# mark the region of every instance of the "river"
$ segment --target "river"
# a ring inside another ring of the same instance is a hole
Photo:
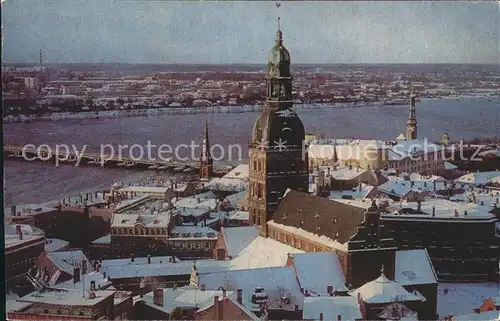
[[[59,144],[73,145],[80,150],[86,145],[88,150],[99,150],[101,145],[109,144],[113,146],[138,144],[145,147],[148,143],[156,145],[167,144],[173,147],[193,142],[200,143],[202,138],[205,120],[209,122],[210,143],[226,147],[230,145],[241,145],[242,158],[246,158],[248,141],[253,123],[258,116],[257,112],[242,113],[144,116],[136,117],[120,117],[109,119],[90,119],[43,121],[4,124],[4,144],[15,145],[32,144],[36,145],[45,144],[52,146]],[[56,166],[37,162],[30,163],[7,159],[4,164],[5,176],[5,205],[43,202],[77,194],[81,191],[109,187],[113,182],[136,180],[150,173],[121,169],[103,169],[95,167],[82,167],[78,168],[68,165]],[[434,141],[439,140],[440,135],[447,132],[453,140],[500,136],[500,97],[487,98],[472,98],[433,100],[424,100],[417,104],[418,135]],[[308,132],[319,133],[329,137],[369,139],[393,139],[405,129],[408,112],[407,106],[369,106],[365,107],[308,109],[298,109],[297,111]],[[233,161],[238,151],[233,149]],[[215,157],[221,156],[218,151],[214,151]]]

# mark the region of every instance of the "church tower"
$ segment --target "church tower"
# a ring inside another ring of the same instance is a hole
[[[272,215],[285,192],[288,188],[308,193],[308,160],[305,145],[305,131],[302,122],[293,110],[292,83],[293,79],[290,70],[290,54],[284,46],[278,18],[278,28],[275,45],[270,51],[268,59],[268,69],[266,78],[267,92],[265,106],[254,124],[249,149],[249,197],[250,225],[260,225],[260,235],[267,238],[267,221],[272,220]]]
[[[209,179],[213,177],[214,170],[213,165],[213,160],[210,153],[210,148],[208,130],[208,122],[206,121],[205,125],[204,136],[202,144],[202,150],[200,160],[200,179]]]
[[[415,102],[416,96],[412,93],[410,96],[409,117],[407,122],[406,135],[406,139],[409,140],[417,139],[417,122],[416,117]]]

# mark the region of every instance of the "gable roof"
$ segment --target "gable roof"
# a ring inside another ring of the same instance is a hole
[[[361,320],[362,316],[359,305],[355,297],[347,296],[339,296],[337,297],[305,297],[304,302],[303,319],[318,320],[321,312],[323,315],[323,320],[337,320],[337,318],[340,314],[341,320]]]
[[[404,250],[396,251],[395,268],[395,281],[404,286],[407,285],[432,284],[437,284],[437,277],[426,249],[415,249],[413,250]]]
[[[227,271],[203,274],[205,273],[199,273],[199,285],[205,285],[207,290],[215,290],[222,286],[228,291],[235,291],[242,288],[242,292],[243,305],[251,311],[260,310],[260,306],[255,306],[251,301],[252,296],[256,288],[262,287],[269,297],[268,304],[269,309],[288,310],[295,310],[295,305],[299,305],[300,310],[303,306],[304,298],[301,292],[294,272],[291,267],[277,267],[273,268],[265,268]],[[286,296],[290,299],[290,303],[284,303],[281,299]]]
[[[336,239],[341,243],[347,242],[349,238],[356,234],[358,225],[362,223],[365,217],[364,214],[365,210],[360,208],[344,204],[321,197],[289,189],[282,199],[273,215],[274,222],[280,224],[288,226],[299,227],[308,232],[319,235],[323,235],[332,239]]]
[[[230,195],[226,197],[226,201],[230,203],[234,210],[235,208],[236,210],[239,200],[243,198],[247,192],[248,191],[243,191],[233,194]]]
[[[307,253],[291,254],[295,271],[301,288],[308,291],[313,296],[328,296],[327,286],[333,286],[333,291],[340,292],[347,292],[348,290],[345,284],[346,280],[342,270],[338,256],[332,252],[311,252]]]

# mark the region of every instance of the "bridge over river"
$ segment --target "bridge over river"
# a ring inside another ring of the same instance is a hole
[[[170,158],[164,159],[135,158],[135,157],[118,156],[89,152],[78,153],[54,150],[49,147],[41,147],[36,148],[32,147],[20,146],[4,145],[3,150],[5,158],[27,161],[40,161],[52,163],[57,165],[64,164],[74,164],[75,166],[90,165],[105,167],[118,167],[144,169],[148,169],[158,171],[164,171],[168,170],[176,172],[192,173],[198,171],[200,167],[200,161],[183,161]],[[214,171],[219,174],[223,174],[229,172],[233,166],[221,164],[217,167],[214,163]]]

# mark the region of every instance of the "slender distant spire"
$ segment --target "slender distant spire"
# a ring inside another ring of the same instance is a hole
[[[209,137],[208,126],[208,122],[206,119],[205,123],[204,136],[203,140],[202,153],[202,158],[206,159],[210,158],[210,150]]]
[[[40,64],[40,70],[42,70],[42,65],[43,67],[42,60],[43,62],[42,57],[42,49],[40,49],[39,59],[40,61],[39,60]]]
[[[382,263],[381,270],[381,274],[384,274],[384,266]]]

